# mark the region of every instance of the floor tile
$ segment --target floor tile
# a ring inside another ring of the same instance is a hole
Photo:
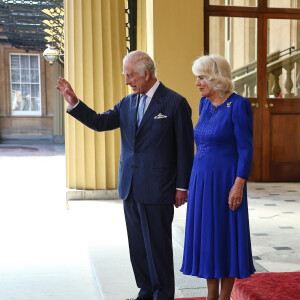
[[[278,228],[283,229],[294,229],[294,227],[290,226],[281,226]]]
[[[258,256],[253,256],[253,259],[256,260],[260,260],[262,259]]]
[[[253,236],[268,236],[268,234],[264,233],[252,233]]]
[[[288,247],[273,247],[274,249],[279,251],[284,250],[292,250],[292,248]]]

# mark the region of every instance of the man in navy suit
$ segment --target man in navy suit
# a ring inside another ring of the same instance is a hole
[[[124,201],[124,211],[127,229],[131,261],[137,285],[140,289],[138,296],[131,299],[142,300],[169,300],[174,299],[174,280],[172,238],[172,224],[174,212],[174,204],[177,208],[187,201],[187,193],[194,152],[193,127],[191,119],[191,109],[185,98],[165,86],[156,79],[154,61],[144,51],[134,51],[125,56],[123,63],[123,72],[126,84],[131,86],[133,93],[125,97],[111,110],[98,114],[77,98],[69,83],[64,78],[59,78],[57,88],[69,104],[68,113],[90,128],[97,131],[105,131],[120,128],[121,132],[121,150],[119,168],[118,187],[119,195]]]

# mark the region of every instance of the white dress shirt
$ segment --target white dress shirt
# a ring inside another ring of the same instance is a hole
[[[146,111],[149,106],[150,103],[154,94],[158,87],[160,83],[158,80],[157,80],[150,90],[146,93],[146,97],[147,96],[145,105],[144,110],[144,115]],[[142,95],[141,93],[140,96],[140,100],[142,96]],[[140,106],[142,101],[140,101],[139,106]]]

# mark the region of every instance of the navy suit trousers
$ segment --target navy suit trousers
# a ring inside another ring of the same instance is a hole
[[[124,202],[124,210],[128,236],[130,255],[132,265],[137,285],[140,289],[139,296],[153,297],[153,300],[174,300],[174,294],[175,290],[174,275],[172,241],[172,224],[174,213],[174,208],[173,204],[143,204],[139,203],[135,200],[131,189],[129,196]]]

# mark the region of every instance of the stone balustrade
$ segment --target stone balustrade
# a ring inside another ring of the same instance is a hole
[[[267,64],[267,81],[268,97],[281,98],[300,98],[300,51],[295,51],[288,55],[283,56]],[[235,91],[239,94],[249,98],[256,97],[257,79],[257,70],[255,67],[253,70],[240,76],[233,79],[235,86]]]

